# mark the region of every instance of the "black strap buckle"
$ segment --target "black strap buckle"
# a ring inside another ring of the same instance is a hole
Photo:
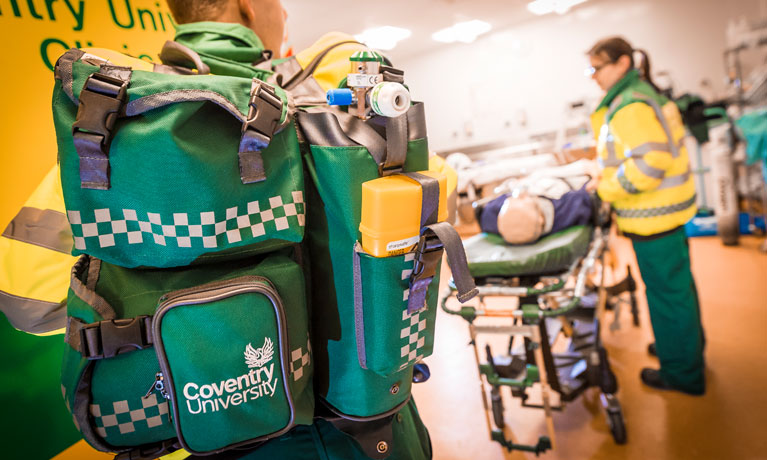
[[[414,261],[414,267],[410,279],[411,286],[421,280],[433,278],[441,261],[444,250],[444,245],[435,234],[428,235],[422,234],[416,247]]]
[[[152,325],[152,316],[143,315],[133,318],[109,320],[84,325],[80,331],[80,351],[83,357],[90,360],[111,358],[119,354],[147,348],[153,345]]]
[[[244,133],[249,130],[254,131],[261,137],[264,144],[264,148],[268,145],[275,131],[282,116],[283,102],[276,94],[272,86],[262,81],[254,80],[254,82],[249,103],[249,108],[247,118],[242,127],[242,132]]]
[[[83,131],[102,136],[101,143],[102,152],[106,153],[113,134],[114,125],[126,101],[128,81],[100,73],[93,73],[86,81],[79,98],[79,105],[76,120],[73,125],[73,134]]]

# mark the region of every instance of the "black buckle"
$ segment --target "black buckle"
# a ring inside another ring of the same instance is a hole
[[[102,151],[106,152],[111,141],[114,126],[120,112],[127,99],[127,91],[128,81],[113,77],[100,73],[94,73],[88,77],[79,98],[79,105],[75,121],[73,125],[73,135],[81,131],[102,136],[100,144]]]
[[[436,271],[443,255],[444,246],[437,236],[432,234],[428,236],[424,233],[420,238],[415,250],[414,267],[410,279],[411,287],[418,281],[425,279],[431,279],[436,275]]]
[[[80,351],[83,357],[89,360],[111,358],[119,354],[147,348],[153,345],[151,322],[153,317],[145,315],[133,318],[109,320],[88,324],[80,330],[81,340]]]
[[[282,111],[283,105],[282,101],[276,94],[274,88],[270,85],[262,81],[255,80],[251,93],[247,118],[242,126],[242,132],[249,130],[255,131],[259,136],[265,145],[268,146],[282,116]]]

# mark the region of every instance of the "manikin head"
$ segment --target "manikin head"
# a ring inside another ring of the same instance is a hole
[[[167,0],[168,5],[177,23],[182,24],[205,21],[232,23],[239,23],[253,30],[261,40],[265,48],[272,51],[274,57],[279,57],[285,30],[285,23],[287,16],[280,0]]]
[[[546,217],[539,198],[524,194],[509,195],[506,199],[498,215],[497,221],[499,233],[507,243],[514,244],[524,244],[531,243],[539,239],[547,226]]]

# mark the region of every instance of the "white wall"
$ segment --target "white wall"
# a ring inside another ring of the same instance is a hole
[[[723,53],[728,19],[746,15],[752,21],[767,14],[767,0],[606,0],[581,6],[564,16],[550,15],[486,35],[470,45],[444,45],[420,56],[413,56],[397,62],[397,66],[406,70],[406,79],[415,99],[426,103],[431,148],[438,150],[501,140],[524,140],[529,134],[560,129],[566,122],[565,111],[570,102],[586,98],[597,102],[602,96],[595,84],[582,73],[588,62],[584,54],[599,38],[622,34],[634,47],[643,48],[649,53],[654,74],[664,69],[671,72],[677,94],[687,91],[699,92],[701,79],[709,79],[716,90],[721,91],[724,85]]]

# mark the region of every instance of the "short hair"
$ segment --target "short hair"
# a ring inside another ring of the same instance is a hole
[[[222,13],[228,0],[167,0],[168,6],[175,20],[179,24],[184,24],[193,22],[208,21],[215,20]]]

